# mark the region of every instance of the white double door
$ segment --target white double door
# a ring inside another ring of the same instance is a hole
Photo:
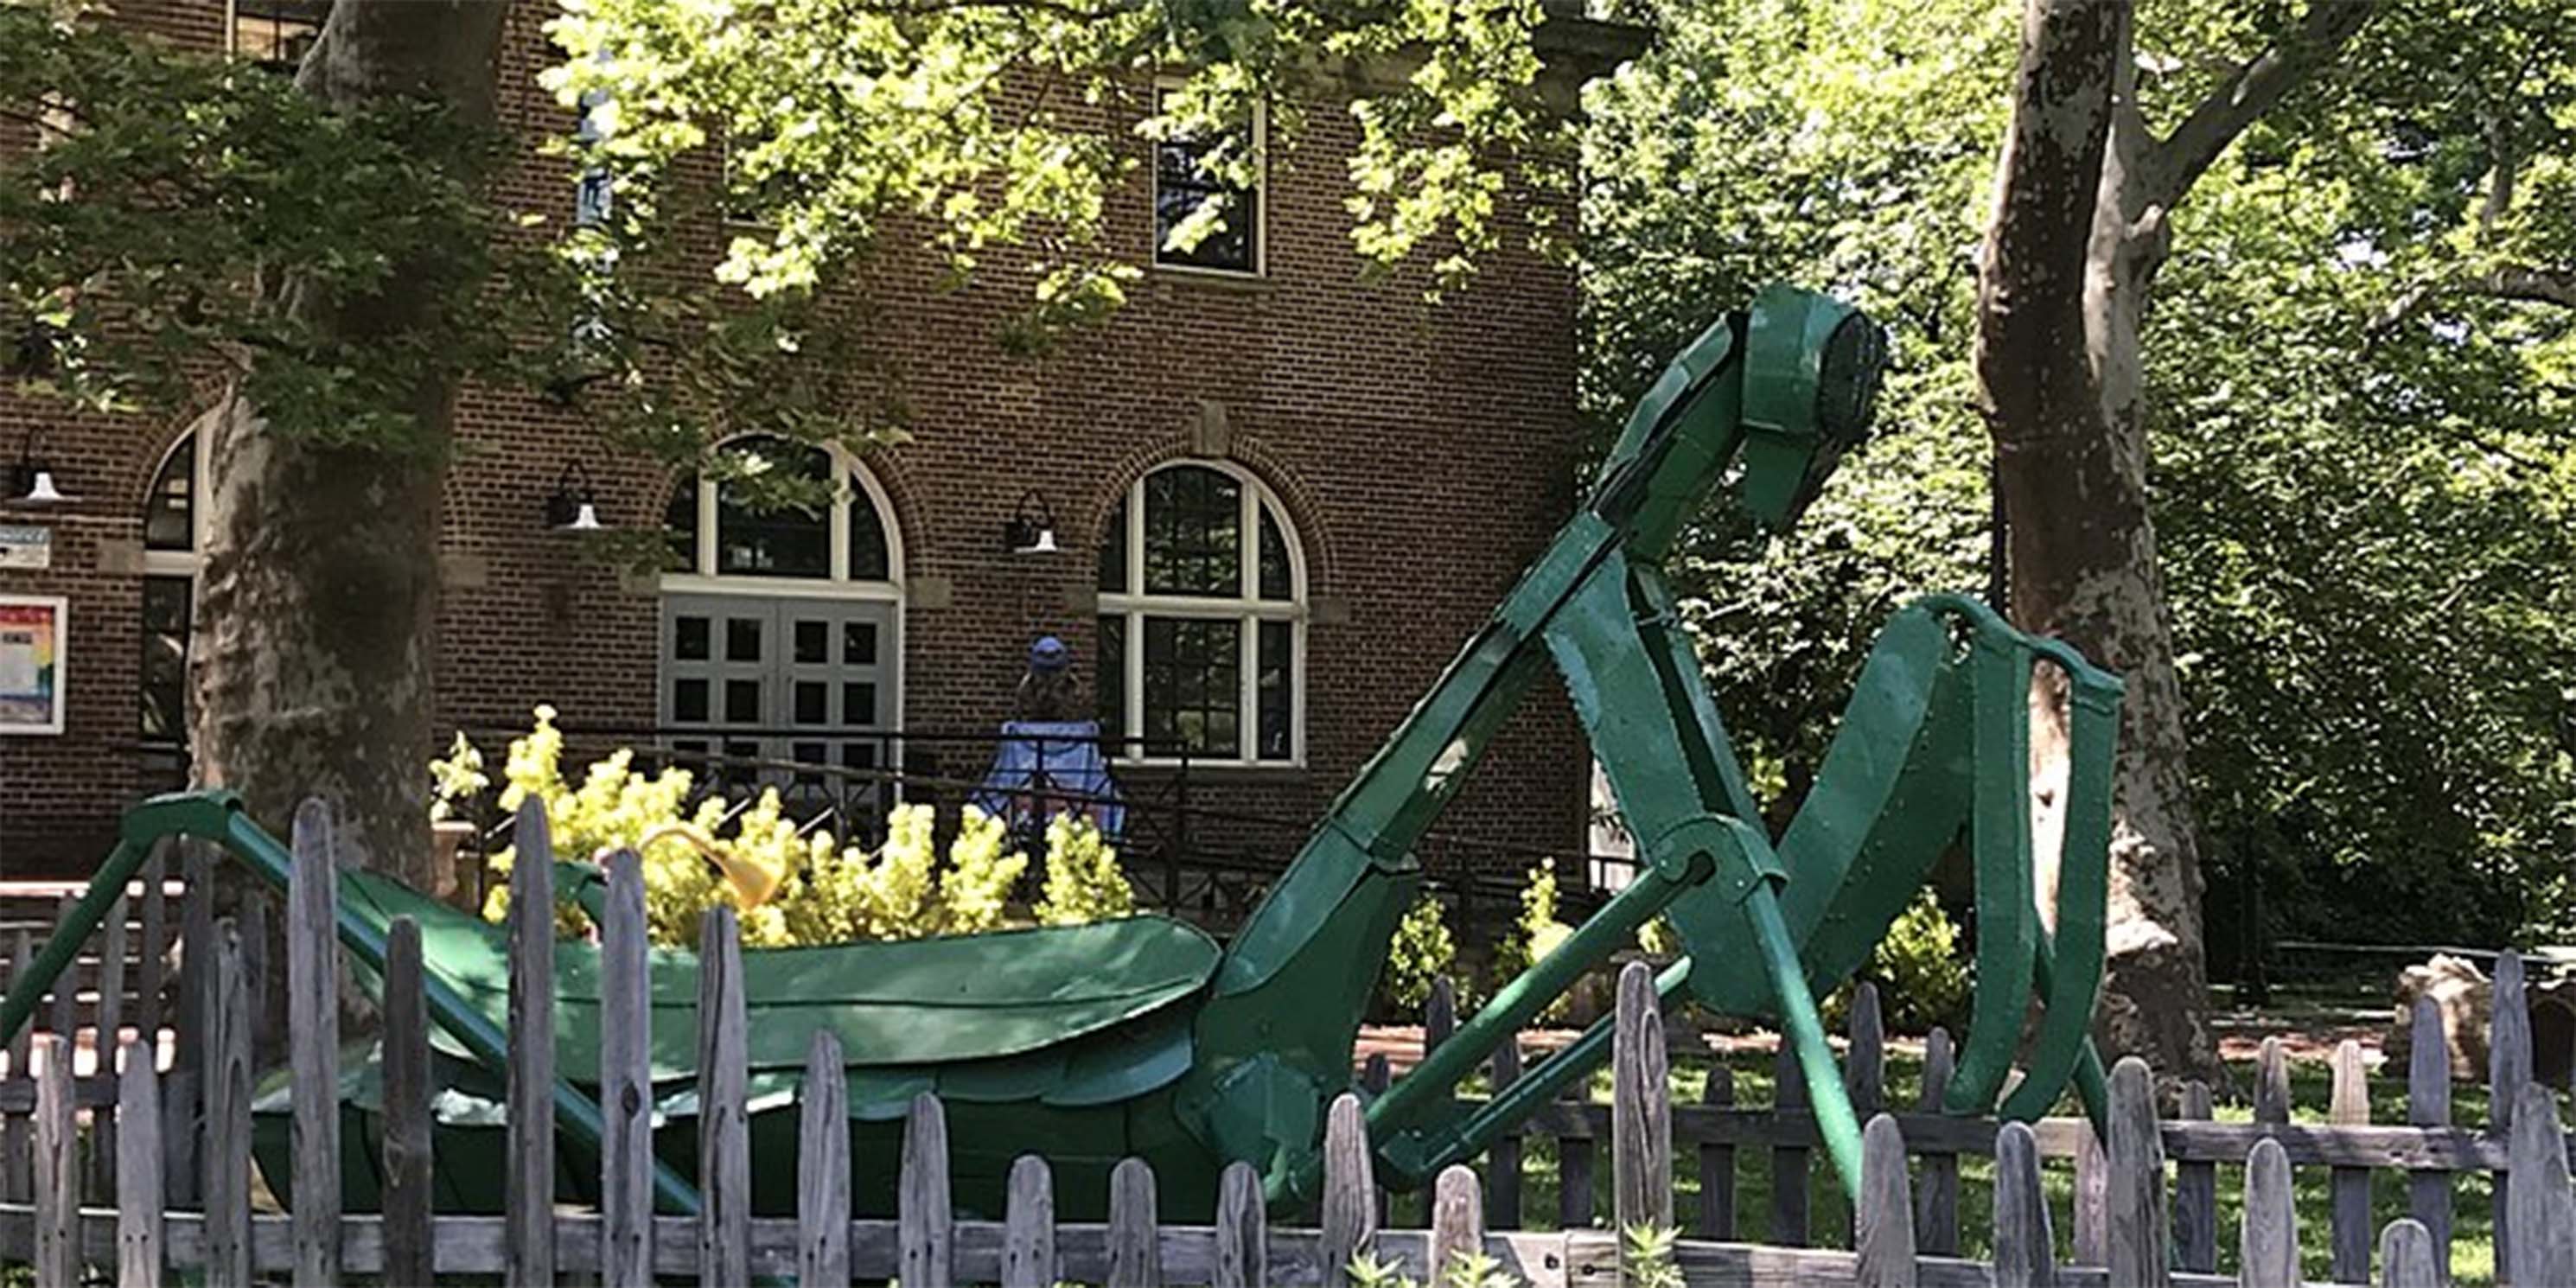
[[[866,769],[899,761],[888,735],[899,726],[899,603],[880,600],[779,596],[673,594],[662,599],[658,717],[664,744],[684,762],[697,755]],[[758,784],[809,790],[824,782],[821,775],[729,764],[708,771],[734,790]],[[846,785],[855,792],[866,780],[852,777]]]

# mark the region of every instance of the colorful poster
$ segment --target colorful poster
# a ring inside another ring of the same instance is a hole
[[[64,682],[63,678],[66,601],[58,597],[0,596],[0,734],[58,734],[64,731]]]

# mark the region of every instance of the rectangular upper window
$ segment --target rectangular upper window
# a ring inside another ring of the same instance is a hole
[[[330,7],[330,0],[232,0],[230,37],[234,55],[291,75],[296,70],[306,52],[317,42]]]
[[[1246,185],[1229,182],[1220,168],[1249,159],[1257,171],[1262,164],[1265,118],[1259,108],[1242,128],[1215,135],[1157,140],[1153,168],[1155,220],[1154,264],[1251,275],[1263,272],[1263,195],[1258,177]]]

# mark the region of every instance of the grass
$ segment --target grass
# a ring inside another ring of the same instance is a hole
[[[2460,1173],[2454,1178],[2453,1272],[2460,1285],[2493,1282],[2492,1193],[2484,1173]],[[2296,1168],[2295,1191],[2305,1276],[2314,1282],[2329,1279],[2331,1225],[2328,1168]],[[1738,1148],[1735,1160],[1736,1240],[1774,1242],[1770,1225],[1774,1175],[1769,1149]],[[1529,1230],[1555,1230],[1562,1173],[1554,1140],[1534,1137],[1524,1143],[1523,1219]],[[1809,1246],[1850,1247],[1850,1209],[1829,1162],[1819,1150],[1810,1156]],[[1960,1239],[1962,1256],[1981,1258],[1990,1253],[1992,1164],[1981,1156],[1960,1158]],[[2218,1167],[2218,1274],[2236,1274],[2236,1239],[2242,1216],[2242,1167]],[[2293,1061],[2289,1064],[2294,1121],[2323,1123],[2332,1079],[2325,1061]],[[2061,1261],[2070,1253],[2074,1172],[2072,1160],[2051,1159],[2044,1166],[2043,1180]],[[1722,1058],[1733,1071],[1735,1103],[1752,1107],[1772,1103],[1774,1065],[1770,1055],[1747,1053]],[[2372,1173],[2372,1245],[2384,1224],[2408,1213],[2405,1173],[2376,1168]],[[1676,1212],[1687,1229],[1695,1219],[1701,1187],[1698,1150],[1686,1145],[1676,1148]],[[1920,1097],[1920,1059],[1891,1050],[1886,1065],[1887,1102],[1910,1106]],[[1713,1058],[1677,1057],[1670,1077],[1675,1104],[1699,1104]],[[2384,1077],[2373,1080],[2372,1122],[2406,1122],[2402,1082]],[[2453,1088],[2454,1123],[2486,1122],[2486,1089],[2462,1082]],[[1605,1141],[1594,1152],[1594,1211],[1605,1225],[1612,1207],[1610,1159]],[[1417,1193],[1394,1198],[1394,1223],[1417,1227],[1427,1223],[1427,1198]],[[2251,1103],[2220,1103],[2214,1115],[2221,1121],[2251,1121]],[[2254,1072],[2250,1062],[2231,1065],[2234,1086],[2251,1088]],[[1594,1078],[1593,1099],[1607,1104],[1610,1080],[1606,1068]]]

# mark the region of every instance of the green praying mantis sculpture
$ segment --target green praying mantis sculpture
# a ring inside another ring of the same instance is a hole
[[[951,1172],[960,1209],[998,1214],[1012,1160],[1030,1151],[1049,1157],[1068,1217],[1097,1211],[1119,1159],[1149,1160],[1175,1217],[1212,1206],[1220,1169],[1239,1160],[1258,1168],[1274,1208],[1293,1214],[1316,1198],[1326,1106],[1352,1085],[1353,1045],[1396,926],[1422,881],[1413,851],[1527,688],[1552,666],[1565,683],[1637,849],[1638,877],[1366,1108],[1382,1182],[1408,1188],[1489,1146],[1608,1055],[1607,1020],[1490,1100],[1459,1100],[1456,1086],[1575,981],[1667,914],[1686,952],[1658,978],[1663,998],[1776,1023],[1792,1046],[1835,1169],[1858,1192],[1860,1131],[1816,1014],[1816,999],[1856,972],[1944,852],[1965,841],[1976,881],[1976,998],[1945,1110],[2029,1119],[2049,1109],[2072,1080],[2099,1121],[2103,1078],[2087,1036],[2103,960],[2110,779],[2122,685],[2062,644],[2023,636],[1975,600],[1937,595],[1900,611],[1875,647],[1809,796],[1781,836],[1766,833],[1659,568],[1678,530],[1723,482],[1765,523],[1789,524],[1865,434],[1884,357],[1883,333],[1854,310],[1812,293],[1775,286],[1688,344],[1637,406],[1585,502],[1387,742],[1354,777],[1230,944],[1163,917],[899,943],[746,951],[756,1210],[795,1211],[796,1088],[816,1029],[833,1030],[845,1051],[856,1202],[891,1213],[902,1118],[916,1093],[935,1090],[950,1106]],[[443,1086],[436,1139],[441,1206],[487,1208],[500,1193],[507,956],[498,930],[372,873],[341,874],[339,936],[361,966],[380,970],[393,918],[419,920]],[[0,1043],[11,1037],[159,839],[207,838],[282,888],[289,853],[224,793],[189,793],[139,805],[73,917],[0,1003]],[[656,950],[651,959],[658,1204],[693,1211],[697,966],[690,954]],[[599,950],[567,941],[557,947],[558,1135],[586,1153],[598,1148]],[[2034,883],[2028,734],[2035,668],[2060,672],[2071,759],[2053,918],[2043,918]],[[381,1081],[372,1058],[344,1072],[347,1204],[372,1207]],[[287,1131],[282,1096],[261,1110],[262,1170],[280,1188]],[[2033,996],[2042,1018],[2024,1041]]]

